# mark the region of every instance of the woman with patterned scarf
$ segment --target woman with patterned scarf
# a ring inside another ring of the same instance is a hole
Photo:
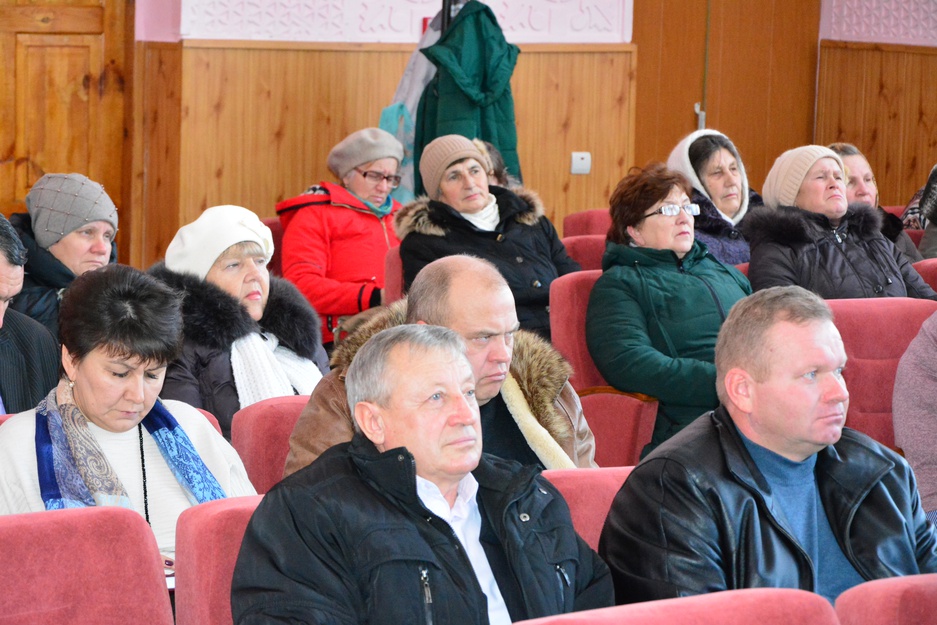
[[[179,296],[159,281],[135,269],[121,265],[110,265],[78,276],[64,294],[59,312],[63,376],[55,389],[32,410],[12,416],[0,430],[0,515],[100,505],[121,506],[137,510],[152,527],[161,552],[169,561],[174,557],[176,520],[184,509],[202,502],[256,493],[237,454],[199,411],[181,402],[159,400],[167,367],[179,351],[182,323]]]

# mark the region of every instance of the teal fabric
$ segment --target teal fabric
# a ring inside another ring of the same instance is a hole
[[[413,157],[415,126],[414,122],[404,102],[397,102],[383,109],[380,118],[379,127],[395,136],[404,147],[404,157],[399,167],[398,172],[401,177],[401,183],[389,196],[401,204],[406,204],[414,200],[416,196],[413,191],[414,162]]]
[[[510,173],[521,180],[514,112],[514,103],[510,83],[519,52],[518,47],[506,41],[491,8],[475,0],[470,0],[461,10],[437,43],[421,51],[437,68],[437,73],[425,89],[418,107],[414,148],[414,162],[418,164],[425,146],[437,137],[452,134],[487,140],[498,148]],[[417,170],[415,190],[418,196],[424,192],[421,178]]]
[[[719,329],[733,304],[751,293],[751,285],[741,272],[716,260],[702,243],[696,242],[681,261],[671,250],[657,250],[609,243],[603,258],[603,273],[592,290],[586,319],[586,336],[588,348],[599,371],[610,385],[622,391],[646,393],[660,401],[652,442],[643,450],[642,457],[703,413],[716,407],[714,349]]]

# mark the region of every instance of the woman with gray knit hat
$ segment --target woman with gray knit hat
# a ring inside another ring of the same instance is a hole
[[[230,438],[231,419],[237,410],[267,398],[296,394],[309,395],[328,367],[318,330],[319,321],[315,311],[292,284],[285,280],[270,277],[267,264],[274,251],[271,230],[252,212],[239,206],[223,205],[207,209],[193,222],[180,228],[167,248],[165,262],[150,268],[149,273],[183,294],[183,354],[168,366],[162,397],[179,400],[212,413],[218,420],[225,438]]]
[[[401,206],[389,194],[400,184],[399,167],[403,159],[403,146],[392,134],[377,128],[367,128],[353,133],[336,145],[328,155],[328,168],[342,184],[322,182],[310,187],[301,195],[278,203],[276,209],[284,230],[281,254],[284,277],[293,283],[317,310],[321,318],[323,339],[328,343],[333,342],[333,331],[346,318],[380,305],[384,280],[384,260],[388,250],[400,244],[392,227],[393,216]]]
[[[78,173],[64,174],[46,174],[35,183],[25,198],[28,213],[13,214],[10,219],[27,250],[27,257],[23,289],[11,304],[12,308],[35,319],[47,327],[58,340],[59,304],[63,291],[78,275],[116,261],[116,247],[112,244],[119,224],[116,207],[101,185]]]
[[[809,145],[786,151],[777,158],[766,178],[762,193],[767,210],[749,214],[744,230],[751,246],[751,258],[748,275],[754,290],[783,285],[797,285],[811,290],[825,298],[906,297],[937,299],[937,293],[926,284],[907,259],[880,231],[880,219],[872,207],[862,203],[847,205],[846,177],[841,157],[827,147]]]
[[[521,329],[534,331],[549,339],[549,294],[551,282],[558,276],[580,270],[580,266],[569,257],[553,226],[545,216],[543,204],[535,193],[522,188],[511,190],[489,184],[490,163],[470,139],[457,135],[446,135],[433,140],[424,148],[419,165],[422,179],[428,195],[416,199],[397,214],[394,225],[401,242],[400,252],[404,270],[404,280],[406,289],[421,269],[435,259],[457,254],[469,254],[491,261],[503,275],[512,290]]]

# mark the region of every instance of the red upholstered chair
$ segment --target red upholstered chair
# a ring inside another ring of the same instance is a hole
[[[399,247],[390,248],[385,257],[385,283],[383,295],[384,303],[386,305],[403,298],[404,292],[403,266],[399,251]]]
[[[270,228],[272,235],[274,246],[274,252],[268,265],[268,268],[271,274],[279,277],[282,276],[281,249],[283,234],[283,229],[279,217],[262,218],[263,223]]]
[[[915,246],[915,247],[919,247],[924,234],[924,229],[905,229],[905,231]]]
[[[542,473],[561,493],[569,506],[574,527],[578,533],[593,549],[597,550],[600,535],[610,508],[612,501],[633,468],[634,467],[611,467],[595,469],[584,468],[547,470]]]
[[[0,516],[0,568],[3,572],[0,596],[0,625],[37,625],[69,623],[75,625],[123,625],[129,623],[144,623],[148,625],[173,625],[173,617],[161,560],[153,532],[139,512],[119,507],[91,507]]]
[[[917,335],[923,322],[937,310],[937,301],[906,298],[870,298],[862,299],[828,300],[834,315],[836,325],[843,339],[848,360],[844,376],[850,395],[850,401],[847,417],[847,426],[860,431],[891,448],[895,445],[892,418],[892,399],[897,365],[912,339]]]
[[[903,205],[893,205],[891,206],[881,206],[882,209],[887,212],[900,218],[901,218],[904,212],[906,207]]]
[[[842,593],[835,602],[835,609],[842,625],[923,625],[935,623],[937,619],[937,574],[926,574],[873,580],[856,586]]]
[[[747,277],[748,275],[749,263],[745,262],[747,263],[743,263],[736,265],[734,266]]]
[[[216,417],[210,412],[204,409],[198,408],[199,412],[201,412],[209,421],[218,432],[219,434],[223,434],[219,423]]]
[[[197,505],[183,511],[177,522],[176,543],[176,616],[178,625],[231,625],[232,619],[230,600],[233,571],[247,523],[262,497],[251,496],[218,500]]]
[[[611,217],[608,208],[601,208],[587,210],[565,216],[563,223],[563,237],[585,235],[606,235],[611,225]]]
[[[816,593],[795,589],[769,588],[731,590],[696,596],[647,602],[573,613],[517,622],[526,625],[668,625],[681,624],[704,625],[787,625],[795,623],[799,625],[840,625],[836,613],[828,601]]]
[[[259,494],[264,494],[282,479],[286,460],[289,450],[289,438],[302,411],[309,399],[310,395],[295,395],[267,399],[239,410],[234,414],[232,422],[232,444],[242,460],[251,482]]]
[[[1,425],[8,419],[14,415],[12,414],[3,414],[1,415],[0,416],[0,425]]]
[[[923,279],[933,289],[937,290],[937,258],[929,258],[913,263],[912,265],[916,271],[920,274]]]
[[[579,263],[583,270],[589,270],[602,269],[602,258],[604,254],[606,245],[606,236],[602,234],[567,236],[561,240],[567,252],[572,259]]]
[[[591,289],[601,274],[600,270],[578,271],[552,281],[550,293],[550,314],[552,343],[570,363],[574,371],[570,381],[582,400],[584,413],[596,439],[596,462],[601,466],[631,466],[637,464],[642,448],[650,441],[657,412],[657,401],[644,395],[623,393],[609,386],[595,366],[585,342],[585,319]]]

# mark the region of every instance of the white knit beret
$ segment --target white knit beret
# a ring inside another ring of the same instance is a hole
[[[832,158],[838,163],[841,169],[845,170],[842,160],[838,155],[827,147],[816,145],[809,145],[791,149],[781,154],[775,161],[765,180],[762,190],[762,195],[765,205],[772,209],[776,209],[780,206],[793,206],[801,185],[810,169],[820,158]]]
[[[204,280],[213,264],[223,252],[233,245],[243,242],[256,242],[264,252],[267,260],[271,258],[274,248],[271,230],[251,211],[243,207],[232,205],[221,205],[206,209],[195,221],[180,228],[167,248],[165,259],[166,268],[174,272],[192,274]]]

